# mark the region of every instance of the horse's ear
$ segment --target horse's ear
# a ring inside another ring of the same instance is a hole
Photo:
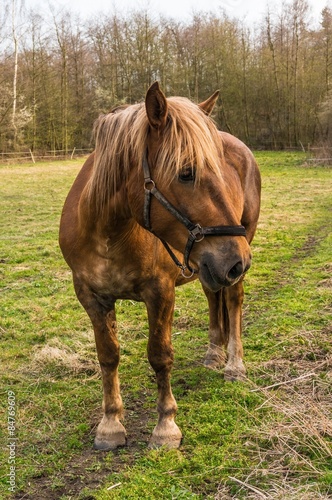
[[[218,90],[213,94],[206,100],[199,104],[199,107],[208,115],[210,115],[211,114],[219,95],[220,90]]]
[[[147,92],[145,102],[146,110],[148,119],[150,124],[153,128],[161,130],[165,127],[167,119],[167,101],[165,96],[161,90],[158,82],[154,82],[150,87]]]

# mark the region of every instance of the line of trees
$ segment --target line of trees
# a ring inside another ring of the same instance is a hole
[[[147,10],[134,11],[126,17],[117,13],[100,16],[85,22],[69,11],[57,13],[51,10],[47,16],[32,10],[26,11],[22,0],[7,0],[7,8],[0,11],[0,151],[63,149],[84,148],[91,146],[92,124],[99,114],[119,103],[130,103],[142,100],[149,85],[158,79],[167,95],[183,95],[197,101],[203,100],[217,88],[221,89],[221,101],[217,107],[215,117],[219,127],[239,137],[252,147],[281,148],[311,144],[332,139],[332,10],[327,7],[322,10],[320,24],[314,28],[310,22],[310,10],[306,0],[291,0],[279,13],[267,11],[259,26],[252,28],[222,12],[218,15],[209,13],[194,14],[190,22],[184,23],[168,18],[151,16]]]

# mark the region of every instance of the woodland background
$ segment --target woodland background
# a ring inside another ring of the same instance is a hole
[[[170,18],[151,16],[148,9],[133,11],[127,16],[115,13],[100,15],[85,21],[68,11],[57,12],[50,7],[48,15],[25,9],[22,0],[1,1],[0,14],[0,152],[28,150],[34,151],[59,150],[69,151],[75,148],[91,148],[91,130],[95,119],[116,104],[142,101],[151,82],[158,80],[167,95],[182,95],[196,101],[205,100],[215,89],[221,89],[221,97],[214,117],[220,128],[236,135],[253,148],[279,149],[332,143],[332,11],[328,6],[322,11],[320,23],[314,26],[310,20],[310,9],[306,0],[294,0],[285,4],[280,13],[268,11],[259,24],[252,27],[223,13],[219,15],[203,13],[193,15],[189,22],[183,23]]]

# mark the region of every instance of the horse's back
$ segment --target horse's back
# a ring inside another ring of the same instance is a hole
[[[59,243],[65,259],[68,262],[70,255],[73,251],[74,245],[77,240],[78,222],[78,209],[82,193],[90,177],[93,168],[94,160],[94,152],[87,159],[78,174],[66,198],[62,212],[60,224],[59,239]]]
[[[251,150],[238,138],[226,132],[222,131],[220,134],[222,139],[225,158],[227,163],[236,169],[241,180],[241,184],[244,189],[254,187],[250,184],[253,184],[256,189],[260,188],[260,175],[256,160]]]

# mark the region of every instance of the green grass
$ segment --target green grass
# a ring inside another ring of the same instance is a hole
[[[122,355],[120,373],[129,446],[114,453],[94,452],[91,446],[101,410],[101,383],[90,322],[74,295],[70,273],[61,256],[57,243],[58,222],[65,196],[81,165],[78,160],[45,164],[0,166],[0,254],[1,418],[0,497],[9,499],[8,390],[15,393],[15,435],[17,439],[15,451],[16,498],[51,499],[222,499],[241,498],[309,499],[330,498],[332,494],[331,303],[332,272],[331,170],[323,166],[307,167],[302,153],[258,152],[256,156],[262,171],[263,186],[261,219],[253,246],[254,262],[246,281],[246,295],[244,311],[244,348],[249,380],[245,383],[225,384],[221,372],[204,369],[202,362],[207,343],[208,310],[199,282],[178,288],[173,332],[176,357],[173,372],[173,390],[179,406],[177,421],[185,436],[180,450],[148,450],[147,441],[156,421],[156,391],[153,374],[145,355],[148,331],[144,306],[128,301],[118,301],[117,312]]]

